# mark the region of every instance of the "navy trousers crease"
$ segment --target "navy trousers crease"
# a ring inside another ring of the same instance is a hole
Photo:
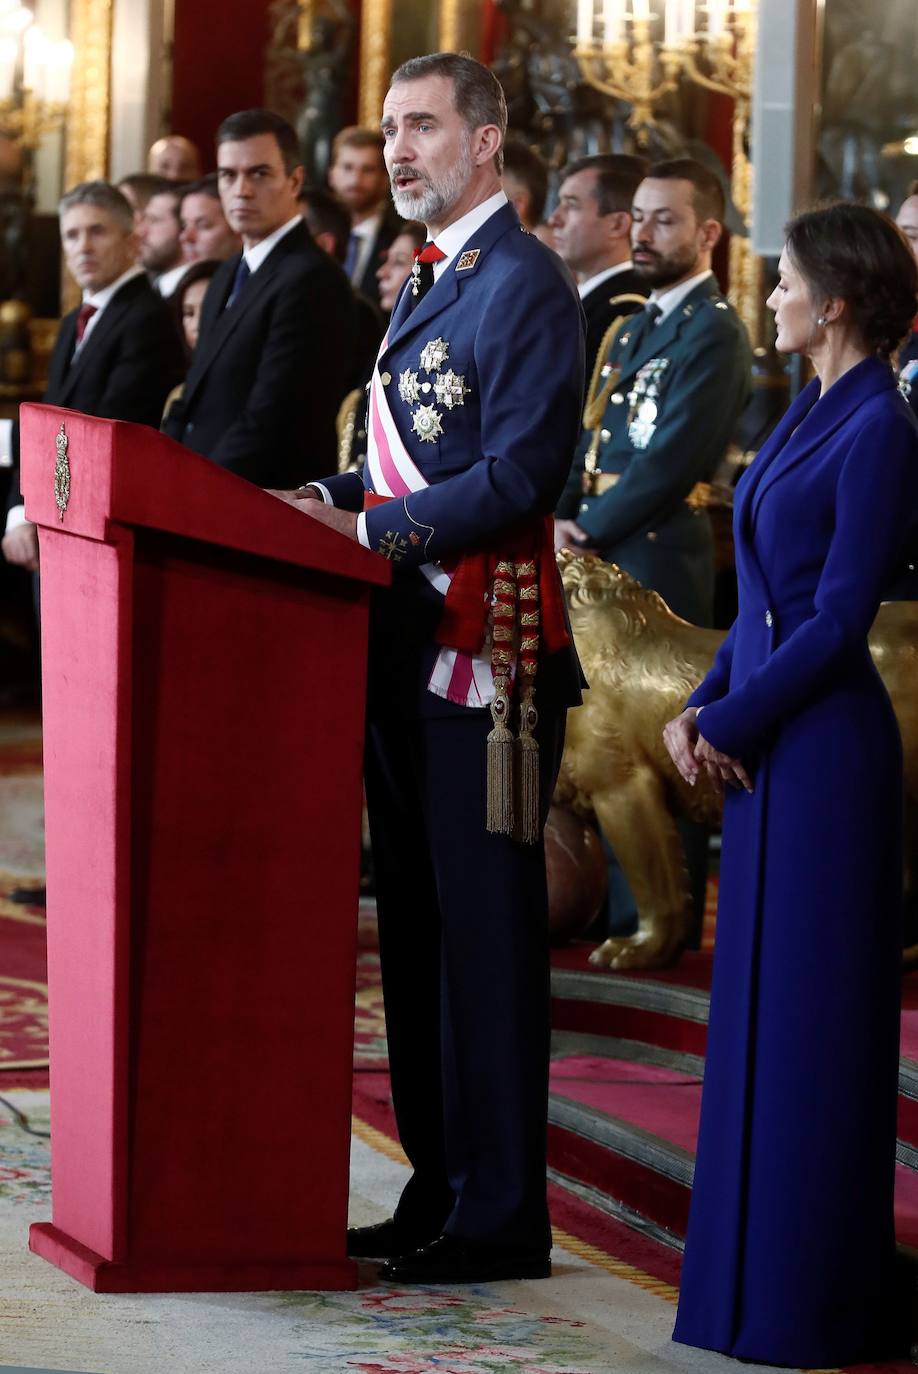
[[[546,1128],[550,1029],[547,900],[543,845],[524,845],[486,831],[486,738],[491,726],[490,712],[457,710],[454,715],[429,719],[370,715],[367,734],[366,788],[376,879],[380,948],[393,1099],[401,1142],[414,1170],[395,1214],[405,1223],[437,1226],[459,1237],[498,1244],[551,1247],[546,1195]],[[564,713],[543,720],[539,726],[542,812],[546,816],[563,746]]]

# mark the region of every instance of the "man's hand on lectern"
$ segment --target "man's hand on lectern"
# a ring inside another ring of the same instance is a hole
[[[317,500],[322,501],[321,493],[313,487],[306,486],[291,490],[265,489],[266,493],[294,506],[299,506],[304,500]]]
[[[321,501],[309,500],[298,504],[303,513],[320,522],[336,530],[352,540],[357,541],[357,525],[358,517],[356,513],[336,508]]]
[[[29,521],[16,526],[3,537],[1,546],[4,558],[11,564],[19,566],[31,572],[39,572],[39,544],[36,526]]]

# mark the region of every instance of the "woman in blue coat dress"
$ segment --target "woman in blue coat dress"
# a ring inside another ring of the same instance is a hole
[[[906,243],[891,221],[864,207],[840,204],[803,214],[792,223],[770,307],[776,314],[778,350],[808,355],[817,371],[739,484],[734,518],[740,612],[708,675],[665,734],[670,753],[689,782],[703,768],[726,788],[719,911],[701,1125],[675,1340],[744,1359],[799,1368],[848,1364],[892,1355],[905,1339],[897,1305],[893,1205],[896,1126],[902,885],[902,757],[897,722],[868,650],[867,636],[885,590],[898,573],[905,535],[918,503],[918,423],[896,387],[888,358],[917,313],[918,273]]]

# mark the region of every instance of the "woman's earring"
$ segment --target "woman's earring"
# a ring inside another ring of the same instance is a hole
[[[827,325],[827,320],[824,315],[820,315],[817,319],[816,323],[818,327],[823,328]]]

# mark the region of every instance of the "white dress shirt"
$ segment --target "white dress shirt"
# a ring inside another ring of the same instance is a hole
[[[354,265],[350,278],[352,285],[358,286],[368,266],[374,243],[381,227],[383,219],[383,213],[381,208],[377,213],[351,226],[350,233],[360,240]]]
[[[250,273],[254,274],[263,263],[278,242],[297,226],[303,222],[301,216],[297,214],[270,235],[249,248],[244,248],[243,255],[249,269]]]
[[[605,281],[615,275],[632,270],[633,266],[632,260],[628,259],[588,278],[578,283],[577,290],[582,300]]]
[[[177,266],[159,275],[154,282],[155,288],[164,299],[171,297],[176,291],[184,276],[188,271],[192,264],[187,262],[182,262]]]

